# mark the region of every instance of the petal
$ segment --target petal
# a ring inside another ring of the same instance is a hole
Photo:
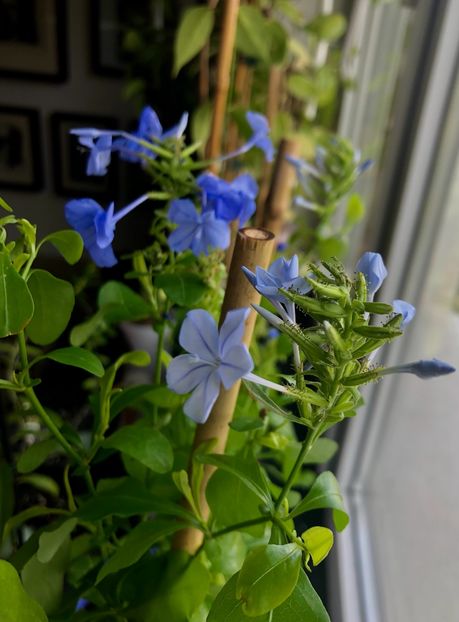
[[[217,399],[220,389],[220,378],[216,370],[209,375],[205,382],[200,383],[190,397],[184,404],[184,413],[190,418],[198,423],[205,423],[209,416],[213,406]]]
[[[206,311],[202,309],[195,309],[188,312],[180,331],[179,342],[182,347],[189,352],[197,356],[204,361],[210,363],[215,363],[218,357],[218,331],[216,323],[213,317]]]
[[[177,224],[200,224],[201,218],[197,211],[196,207],[190,199],[176,199],[171,202],[167,216],[173,222]]]
[[[268,272],[276,279],[281,283],[295,279],[299,276],[299,265],[298,256],[294,255],[290,260],[286,260],[286,259],[282,257],[277,260],[269,267]]]
[[[261,137],[255,140],[254,145],[255,146],[264,152],[266,161],[271,162],[273,161],[275,152],[274,147],[270,138],[266,136]]]
[[[75,199],[68,202],[65,206],[65,216],[67,221],[71,227],[81,234],[88,228],[94,228],[94,220],[97,214],[104,213],[103,209],[95,200],[88,198],[82,199]]]
[[[188,354],[184,354],[176,357],[170,362],[166,372],[166,377],[167,385],[170,389],[179,394],[183,394],[188,393],[201,383],[206,381],[209,374],[211,374],[215,367],[204,362],[194,355]]]
[[[114,238],[115,224],[113,220],[114,207],[114,203],[112,202],[106,211],[99,212],[96,216],[94,220],[96,235],[96,240],[97,244],[100,248],[104,248],[110,245]]]
[[[190,224],[181,224],[168,236],[168,244],[172,251],[179,252],[192,248],[193,243],[197,235],[199,235],[200,225]]]
[[[238,344],[228,350],[224,359],[218,369],[218,372],[225,389],[231,388],[236,381],[252,370],[254,366],[252,358],[245,344]]]
[[[367,283],[368,293],[368,299],[372,300],[375,294],[381,286],[388,273],[381,255],[379,253],[369,252],[365,252],[356,264],[356,271],[363,273]]]
[[[161,139],[164,140],[171,138],[176,138],[176,139],[180,138],[183,134],[188,124],[188,120],[189,116],[188,112],[184,112],[181,117],[178,123],[174,126],[162,134]]]
[[[270,129],[267,119],[263,114],[250,111],[246,112],[246,119],[254,133],[259,134],[268,134]]]
[[[257,283],[257,278],[255,274],[250,270],[247,267],[243,266],[242,269],[246,277],[252,285],[252,286],[256,287]]]
[[[258,185],[252,175],[248,174],[240,174],[230,184],[232,189],[242,193],[253,199],[257,198],[258,190],[259,190]]]
[[[225,249],[229,246],[231,235],[229,224],[223,220],[216,219],[212,212],[208,212],[203,215],[203,221],[201,236],[196,245],[197,252],[195,254],[202,252],[207,255],[209,251],[216,249]]]
[[[226,315],[223,323],[220,329],[219,336],[219,354],[221,359],[225,359],[226,355],[230,349],[237,345],[241,344],[245,328],[245,323],[251,310],[245,307],[229,311]]]
[[[415,307],[409,303],[405,301],[397,299],[392,302],[393,309],[396,314],[401,314],[403,319],[402,318],[401,329],[405,328],[413,319],[416,313]]]
[[[252,216],[256,210],[256,203],[252,198],[248,198],[243,201],[240,212],[239,217],[239,227],[242,227]]]
[[[85,242],[85,246],[92,259],[97,266],[106,268],[114,266],[118,260],[114,254],[112,246],[110,245],[104,248],[102,248],[95,242],[91,244]]]
[[[137,132],[143,138],[160,138],[162,133],[162,126],[156,113],[150,106],[145,106],[140,115],[139,124]]]

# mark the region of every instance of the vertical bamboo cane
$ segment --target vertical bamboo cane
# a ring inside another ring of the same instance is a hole
[[[238,231],[220,318],[220,326],[228,311],[239,308],[259,303],[260,296],[247,280],[242,271],[242,266],[246,266],[254,272],[256,266],[268,268],[274,245],[274,234],[264,229],[246,228]],[[232,418],[240,387],[240,380],[228,390],[221,387],[220,393],[208,419],[205,423],[197,426],[194,442],[194,448],[198,447],[204,442],[211,439],[216,439],[216,444],[212,451],[216,453],[224,453],[229,431],[229,424]],[[174,546],[192,554],[198,549],[203,539],[202,531],[192,528],[188,528],[178,533],[174,540]],[[203,478],[200,491],[200,508],[205,519],[210,514],[205,495],[206,486],[210,477],[216,468],[210,465],[205,465]],[[250,345],[257,313],[252,310],[245,323],[245,328],[243,340],[246,345]]]
[[[209,66],[209,58],[210,44],[208,40],[200,52],[199,61],[199,99],[201,104],[206,102],[209,98],[210,73]],[[208,7],[214,11],[219,1],[217,0],[208,0]]]
[[[220,43],[217,71],[217,80],[214,105],[214,112],[213,116],[210,136],[208,144],[208,157],[212,159],[218,157],[221,152],[221,145],[224,126],[225,111],[230,81],[232,61],[240,0],[225,0],[223,15],[223,24]],[[210,170],[215,171],[217,167],[216,165],[211,165]]]
[[[282,86],[283,72],[280,66],[273,65],[270,69],[269,74],[268,90],[266,112],[267,119],[271,128],[273,127],[273,124],[278,111],[282,92]],[[265,162],[263,167],[259,193],[257,202],[259,212],[263,209],[269,190],[272,170],[272,164]],[[256,215],[256,223],[258,224],[259,221]]]
[[[287,212],[290,206],[291,196],[291,192],[295,182],[295,171],[293,166],[286,161],[286,156],[299,157],[300,147],[298,141],[291,139],[283,139],[280,144],[276,157],[270,188],[263,210],[257,210],[257,224],[272,231],[276,236],[280,233]]]

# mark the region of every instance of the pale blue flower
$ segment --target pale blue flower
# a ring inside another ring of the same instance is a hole
[[[116,141],[116,146],[120,153],[120,158],[130,162],[142,162],[142,154],[152,159],[156,158],[156,153],[144,145],[138,143],[138,139],[151,143],[163,141],[172,138],[179,139],[185,131],[188,121],[188,113],[185,112],[177,124],[167,131],[163,131],[162,125],[156,112],[149,106],[145,106],[141,113],[137,130],[131,134]]]
[[[248,174],[242,174],[237,177],[231,182],[222,179],[211,173],[203,173],[197,179],[197,184],[203,194],[203,204],[204,212],[212,208],[217,218],[230,222],[239,219],[239,226],[243,226],[256,210],[256,204],[255,200],[258,193],[258,185],[252,176]]]
[[[422,379],[427,379],[449,374],[454,372],[457,370],[448,363],[442,361],[435,358],[427,360],[421,360],[386,368],[380,371],[381,376],[396,373],[408,373],[413,374]]]
[[[206,310],[196,309],[188,312],[180,330],[179,343],[188,352],[174,358],[169,364],[166,377],[168,388],[179,394],[193,393],[184,404],[184,413],[198,423],[203,423],[207,420],[219,393],[222,383],[225,389],[230,389],[237,380],[243,377],[253,369],[253,362],[246,345],[242,343],[245,325],[249,311],[246,307],[228,312],[219,331],[213,318]]]
[[[271,301],[286,303],[287,299],[279,292],[280,288],[294,290],[299,293],[304,294],[309,292],[311,287],[306,280],[299,276],[299,265],[298,256],[294,255],[289,261],[282,257],[273,262],[267,270],[257,267],[255,273],[244,267],[242,268],[246,276],[251,283],[260,293]]]
[[[226,249],[230,242],[230,228],[227,222],[216,218],[213,210],[198,212],[191,199],[177,199],[172,201],[168,213],[168,217],[171,222],[179,226],[168,236],[169,247],[176,252],[180,252],[189,249],[197,256],[202,253],[206,255],[214,249]]]
[[[246,112],[246,119],[252,130],[252,135],[241,147],[232,152],[221,157],[220,160],[225,160],[245,153],[256,147],[263,151],[265,155],[265,159],[269,162],[273,161],[275,151],[269,134],[270,130],[268,122],[266,118],[263,114],[250,111]]]
[[[76,612],[79,611],[86,609],[86,608],[90,603],[87,599],[83,598],[79,598],[76,604],[75,610]]]
[[[416,314],[416,310],[414,306],[407,302],[402,300],[397,299],[393,301],[392,306],[395,314],[399,314],[402,315],[402,322],[399,328],[403,329],[412,321]]]
[[[145,194],[114,214],[114,202],[105,211],[97,202],[90,198],[76,199],[69,201],[65,206],[65,215],[67,222],[82,236],[86,250],[98,267],[111,267],[117,263],[112,246],[116,224],[136,207],[148,199],[148,195]]]
[[[111,160],[112,144],[112,133],[102,133],[98,136],[93,136],[90,127],[77,130],[72,130],[71,133],[78,136],[80,144],[86,147],[90,150],[89,157],[87,161],[86,172],[87,176],[102,176],[106,174]]]
[[[365,252],[357,263],[355,270],[362,273],[365,278],[367,286],[367,300],[372,301],[376,292],[379,290],[388,273],[381,255],[379,253],[371,252]]]

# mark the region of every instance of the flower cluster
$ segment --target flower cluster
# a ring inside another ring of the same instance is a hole
[[[170,223],[177,226],[169,235],[168,242],[171,250],[178,252],[190,249],[195,255],[206,254],[215,249],[226,249],[230,241],[230,222],[237,221],[241,227],[253,214],[256,208],[255,201],[259,188],[250,174],[241,174],[230,183],[210,173],[202,173],[195,181],[195,190],[188,196],[172,197],[167,215]],[[70,131],[89,152],[86,171],[88,175],[102,176],[106,174],[111,161],[112,152],[117,152],[122,160],[145,166],[166,153],[167,158],[164,164],[177,157],[174,166],[185,167],[191,160],[182,157],[180,149],[168,152],[163,149],[171,140],[180,145],[188,122],[188,113],[183,114],[177,125],[164,132],[157,114],[151,107],[146,106],[140,116],[137,129],[132,133],[116,130],[100,130],[93,128],[81,128]],[[97,203],[89,198],[70,201],[65,208],[66,218],[70,225],[82,235],[86,248],[94,262],[100,267],[111,267],[117,262],[111,245],[116,223],[149,197],[153,198],[154,192],[138,198],[115,215],[112,203],[106,211]],[[248,111],[246,118],[253,133],[245,144],[235,151],[218,159],[223,160],[241,155],[254,147],[263,151],[267,160],[272,161],[274,150],[269,134],[269,127],[264,115]],[[159,169],[148,167],[155,181],[161,183],[164,173],[164,168],[161,164]],[[154,175],[158,169],[158,180]]]

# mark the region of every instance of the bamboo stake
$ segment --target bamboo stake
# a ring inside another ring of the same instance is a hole
[[[269,74],[268,90],[266,112],[267,119],[272,129],[274,121],[279,109],[280,102],[282,91],[283,72],[281,67],[277,65],[273,65],[270,69]],[[257,203],[259,212],[263,208],[269,191],[272,168],[272,164],[265,162],[263,166],[260,188]]]
[[[209,57],[210,51],[210,44],[208,40],[200,52],[199,61],[199,99],[201,104],[206,102],[209,98],[210,82]],[[208,7],[214,11],[218,3],[218,0],[208,0]]]
[[[245,266],[254,271],[257,265],[263,268],[268,268],[274,246],[274,235],[268,230],[257,228],[245,228],[238,232],[220,317],[220,325],[222,324],[228,311],[239,308],[259,303],[261,296],[249,282],[244,275],[241,268]],[[240,380],[229,391],[221,387],[220,393],[207,421],[196,428],[194,443],[194,450],[209,439],[216,439],[216,444],[213,448],[213,453],[224,453],[231,422],[240,387]],[[199,547],[203,540],[202,532],[193,528],[188,528],[178,533],[174,540],[174,546],[193,554]],[[216,467],[205,465],[200,491],[200,507],[204,518],[208,518],[209,510],[205,495],[206,486]],[[252,310],[245,323],[243,342],[249,347],[256,319],[256,313]]]
[[[261,226],[270,230],[277,236],[281,231],[285,218],[287,212],[290,206],[292,189],[295,183],[295,171],[293,166],[286,161],[286,156],[298,157],[300,152],[300,146],[299,142],[293,139],[283,139],[280,144],[276,157],[270,188],[263,210],[257,210],[257,225]]]
[[[231,68],[235,39],[240,0],[225,0],[223,12],[223,26],[221,34],[217,71],[217,79],[214,106],[214,111],[210,136],[208,144],[208,156],[210,159],[219,157],[221,151],[221,147],[227,98],[230,84]],[[217,165],[211,165],[210,170],[215,172]]]
[[[234,84],[235,104],[244,108],[248,108],[250,103],[253,75],[253,71],[244,60],[239,60],[237,64]],[[231,122],[228,129],[228,135],[226,143],[226,152],[231,153],[237,149],[239,140],[239,135],[237,126],[235,122]],[[225,174],[225,179],[231,179],[234,177],[234,172],[228,165]]]

